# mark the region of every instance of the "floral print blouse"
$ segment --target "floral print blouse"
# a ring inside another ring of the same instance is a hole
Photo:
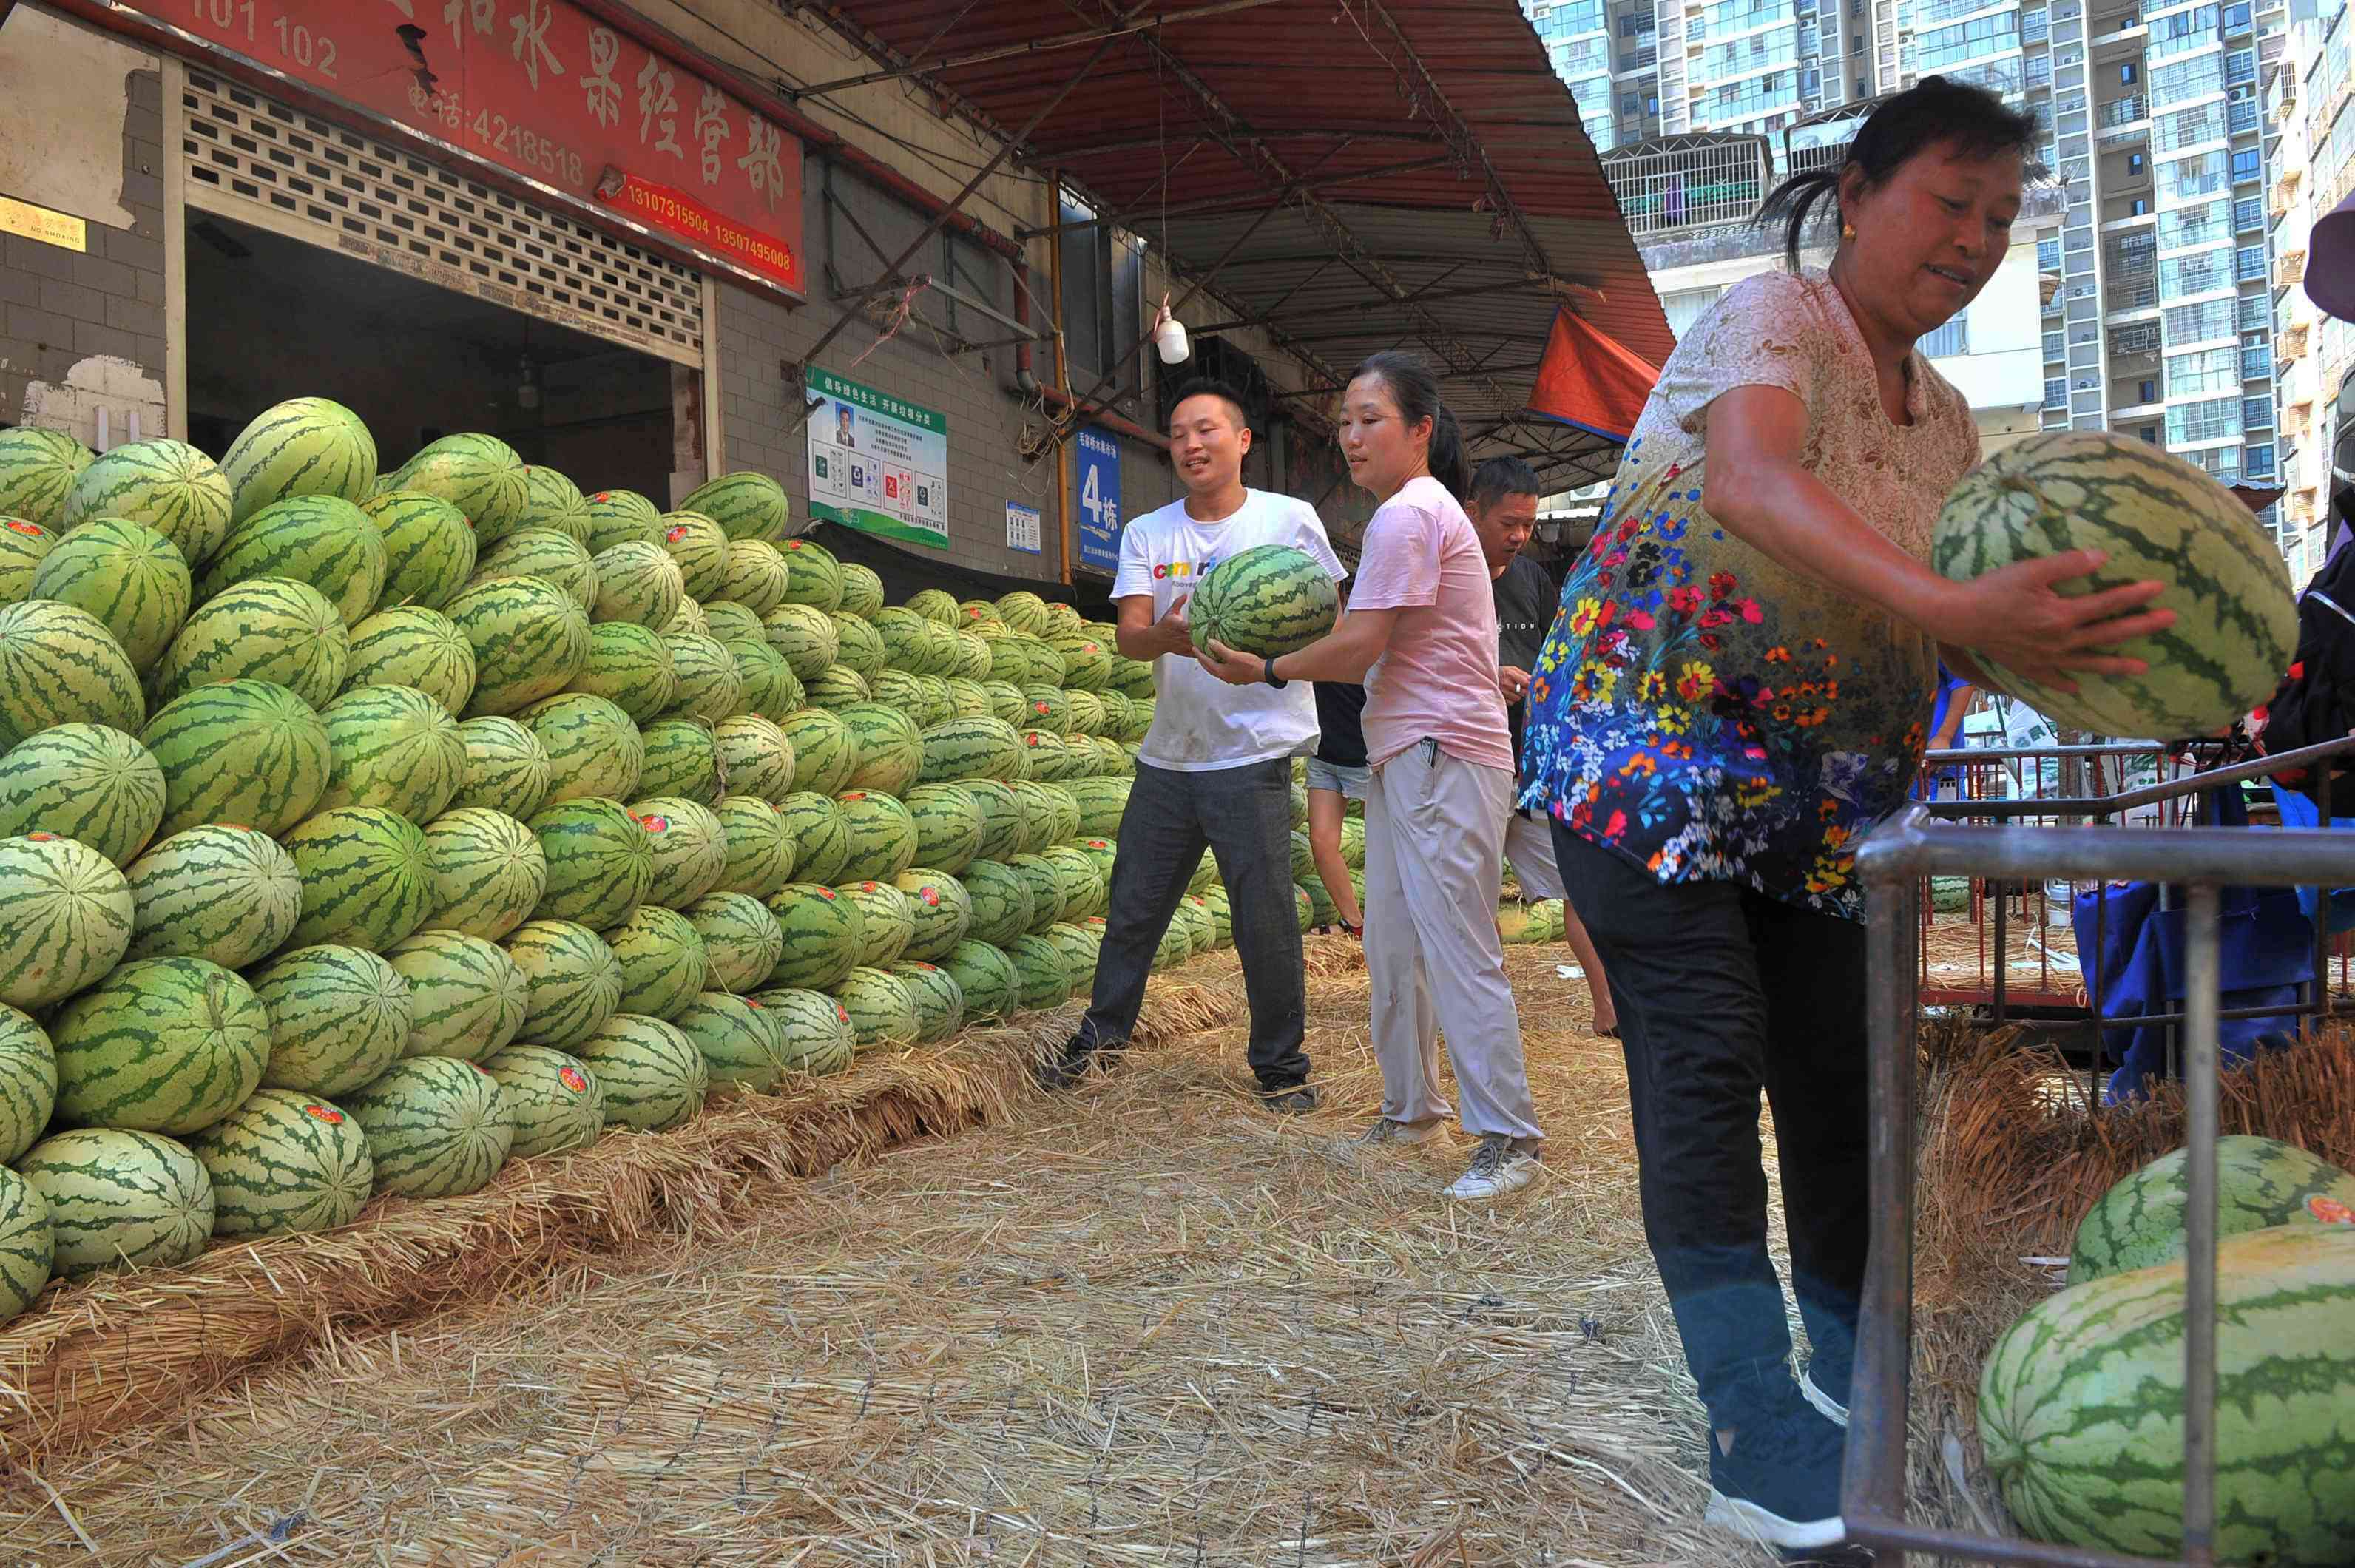
[[[1863,895],[1853,876],[1854,846],[1867,829],[1902,805],[1924,744],[1938,676],[1933,642],[1886,613],[1777,564],[1718,525],[1702,507],[1710,405],[1723,392],[1750,384],[1784,388],[1807,408],[1806,467],[1895,543],[1926,560],[1934,523],[1947,491],[1978,459],[1977,430],[1966,399],[1917,352],[1909,359],[1908,425],[1887,418],[1863,337],[1828,276],[1775,272],[1737,283],[1678,342],[1636,424],[1589,549],[1566,581],[1556,620],[1532,676],[1523,760],[1526,805],[1547,808],[1572,832],[1646,869],[1661,881],[1728,880],[1815,912],[1860,919]]]

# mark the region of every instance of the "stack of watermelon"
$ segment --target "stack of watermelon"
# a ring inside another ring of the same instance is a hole
[[[755,1092],[845,1065],[858,1049],[940,1040],[972,1021],[1060,1004],[1092,983],[1114,839],[1153,697],[1151,667],[1114,653],[1111,630],[1027,592],[962,603],[935,590],[888,607],[877,576],[791,534],[785,493],[762,475],[723,475],[667,514],[629,491],[587,492],[483,434],[444,437],[386,475],[362,421],[327,399],[300,399],[263,412],[218,463],[179,442],[142,441],[97,457],[55,432],[0,432],[0,1320],[58,1276],[186,1261],[211,1241],[342,1224],[375,1191],[431,1200],[478,1189],[509,1159],[579,1147],[610,1125],[658,1130],[692,1115],[715,1084]],[[1224,900],[1206,866],[1160,959],[1173,964],[1225,939]]]

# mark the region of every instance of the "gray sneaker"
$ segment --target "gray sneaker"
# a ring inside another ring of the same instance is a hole
[[[1485,1135],[1465,1174],[1444,1190],[1444,1197],[1457,1200],[1476,1200],[1506,1195],[1529,1184],[1537,1176],[1540,1161],[1535,1144],[1524,1148],[1516,1139],[1503,1134]]]
[[[1358,1147],[1369,1148],[1420,1145],[1444,1136],[1444,1128],[1439,1121],[1414,1125],[1382,1117],[1350,1141]]]

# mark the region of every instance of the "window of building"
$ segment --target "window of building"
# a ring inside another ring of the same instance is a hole
[[[2265,249],[2262,244],[2240,247],[2236,252],[2236,282],[2262,281],[2266,275],[2266,261]]]
[[[2236,229],[2245,231],[2261,228],[2264,224],[2263,198],[2251,197],[2235,200],[2233,210]]]
[[[2166,336],[2169,348],[2182,347],[2203,341],[2231,338],[2236,330],[2232,301],[2220,299],[2168,308],[2164,317]]]
[[[2147,165],[2146,155],[2139,153],[2130,153],[2126,158],[2126,173],[2130,177],[2142,176],[2145,172]]]
[[[2132,86],[2137,81],[2139,74],[2138,64],[2132,62],[2120,64],[2119,70],[2120,85]]]
[[[1092,226],[1067,229],[1060,237],[1064,326],[1067,359],[1074,379],[1084,376],[1091,384],[1114,368],[1139,328],[1139,302],[1142,282],[1142,252],[1108,225],[1093,223],[1095,214],[1082,203],[1066,194],[1061,208],[1063,223]],[[1138,358],[1131,354],[1115,384],[1114,392],[1137,389]]]
[[[2154,424],[2147,424],[2137,428],[2137,433],[2138,438],[2146,443],[2156,446],[2160,444],[2160,428]]]
[[[1920,339],[1918,346],[1924,357],[1935,358],[1966,355],[1968,351],[1967,315],[1957,315],[1932,333]]]
[[[2044,383],[2044,397],[2043,407],[2050,409],[2063,409],[2067,407],[2069,389],[2065,378],[2048,378]]]
[[[1697,289],[1671,292],[1661,296],[1661,304],[1672,334],[1680,338],[1719,298],[1723,291],[1721,285]]]
[[[2169,408],[2167,416],[2168,441],[2172,444],[2238,438],[2241,434],[2239,401],[2234,399],[2217,399]]]
[[[2252,49],[2243,49],[2231,52],[2225,58],[2224,80],[2228,84],[2253,83],[2255,76],[2255,52]]]
[[[2231,167],[2232,180],[2236,184],[2257,180],[2262,177],[2261,153],[2256,148],[2237,150],[2232,154]]]
[[[2230,391],[2237,393],[2240,378],[2237,349],[2230,347],[2201,350],[2170,357],[2166,362],[2165,385],[2169,397]]]
[[[2137,384],[2137,402],[2146,404],[2158,400],[2158,384],[2156,379],[2146,378],[2139,380]]]
[[[1656,117],[1659,112],[1659,101],[1657,95],[1647,95],[1646,101],[1646,114]]]
[[[2273,477],[2275,471],[2275,448],[2272,443],[2251,444],[2245,448],[2243,467],[2245,475],[2254,477]]]
[[[2129,205],[2128,217],[2138,217],[2147,215],[2151,210],[2149,201],[2144,198],[2134,198]]]
[[[2252,24],[2252,6],[2247,4],[2234,4],[2226,5],[2223,10],[2223,28],[2228,35],[2248,30]]]
[[[2041,271],[2058,272],[2062,265],[2061,245],[2058,240],[2040,240],[2038,246],[2038,263]]]
[[[2243,407],[2243,421],[2245,428],[2254,430],[2273,428],[2274,423],[2272,400],[2268,398],[2244,398]]]
[[[2263,332],[2271,325],[2267,302],[2263,296],[2251,296],[2238,301],[2237,324],[2240,330],[2246,332]]]

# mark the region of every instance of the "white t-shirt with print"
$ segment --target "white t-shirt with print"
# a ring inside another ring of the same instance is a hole
[[[1312,749],[1319,733],[1312,688],[1307,681],[1288,681],[1284,688],[1227,685],[1209,674],[1192,657],[1164,654],[1156,662],[1156,696],[1154,720],[1138,753],[1140,762],[1173,772],[1214,771],[1305,752]],[[1150,594],[1157,621],[1220,560],[1245,549],[1272,543],[1299,549],[1321,564],[1337,582],[1346,576],[1315,510],[1304,500],[1248,489],[1242,505],[1222,520],[1206,523],[1188,517],[1182,499],[1129,521],[1123,532],[1120,562],[1112,595],[1116,600]]]

